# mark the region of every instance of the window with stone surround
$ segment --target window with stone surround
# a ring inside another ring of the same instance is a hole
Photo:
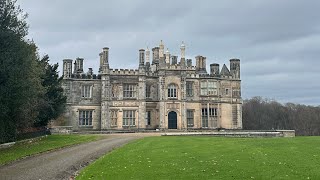
[[[193,97],[194,93],[193,92],[193,82],[191,81],[186,81],[186,93],[187,97]]]
[[[136,98],[136,85],[134,84],[124,84],[123,87],[123,98]]]
[[[91,110],[79,110],[79,125],[82,126],[92,126],[92,121],[93,117],[92,119],[93,111]]]
[[[212,117],[217,117],[217,108],[209,108],[209,116]]]
[[[117,116],[118,110],[110,110],[110,116],[111,122],[111,126],[117,126],[117,119],[118,117]]]
[[[146,85],[146,98],[151,98],[151,85]]]
[[[187,109],[187,126],[189,127],[193,127],[194,125],[194,110],[192,109]]]
[[[168,98],[177,98],[177,88],[175,84],[170,84],[168,87]]]
[[[215,81],[201,81],[200,84],[200,88],[201,90],[200,95],[205,96],[210,95],[208,96],[213,95],[218,95],[217,86],[217,82]]]
[[[241,91],[238,89],[233,89],[233,93],[232,96],[235,97],[241,97]]]
[[[202,126],[202,127],[206,127],[204,128],[208,127],[208,109],[206,108],[202,108],[201,111]]]
[[[151,111],[146,111],[146,115],[145,113],[146,119],[146,125],[151,125]]]
[[[218,115],[217,108],[213,107],[210,107],[209,110],[209,115],[208,113],[209,117],[209,126],[212,128],[216,128],[217,126],[217,117]]]
[[[135,112],[137,111],[133,110],[124,110],[123,113],[123,126],[135,126]]]
[[[84,98],[91,98],[92,96],[92,85],[82,85],[81,90],[81,97]]]

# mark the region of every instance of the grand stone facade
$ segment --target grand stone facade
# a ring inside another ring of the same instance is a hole
[[[210,64],[210,72],[208,73],[206,67],[206,57],[202,56],[196,56],[196,65],[194,66],[191,59],[185,59],[185,46],[182,42],[180,60],[178,63],[178,56],[171,55],[167,49],[165,52],[162,40],[159,46],[152,48],[152,59],[150,63],[150,50],[139,49],[139,69],[112,69],[109,65],[109,48],[104,48],[100,54],[100,65],[98,75],[94,74],[91,67],[85,74],[83,70],[84,59],[78,58],[74,61],[70,59],[63,59],[63,85],[67,99],[67,107],[64,116],[66,123],[76,129],[103,129],[108,130],[112,129],[116,130],[129,129],[176,129],[180,130],[193,129],[215,129],[219,128],[234,129],[242,129],[242,103],[241,94],[240,63],[240,59],[230,59],[230,71],[224,63],[220,71],[219,64]]]

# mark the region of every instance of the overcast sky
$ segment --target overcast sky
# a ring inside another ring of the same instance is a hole
[[[161,38],[171,54],[179,55],[181,41],[185,41],[187,58],[192,58],[195,65],[195,55],[202,55],[207,57],[207,65],[214,63],[220,63],[220,69],[224,63],[229,67],[229,58],[241,58],[242,95],[244,99],[259,96],[276,99],[281,102],[290,102],[314,105],[320,105],[320,1],[316,0],[235,0],[181,1],[163,0],[159,1],[137,0],[133,1],[109,0],[94,0],[90,1],[70,0],[19,0],[18,4],[29,14],[28,22],[30,26],[29,37],[33,39],[39,47],[41,55],[49,54],[52,64],[57,62],[61,65],[63,59],[81,57],[85,58],[84,66],[86,71],[91,66],[97,74],[99,58],[98,53],[105,47],[110,47],[110,68],[138,68],[138,50],[142,48],[158,46]]]

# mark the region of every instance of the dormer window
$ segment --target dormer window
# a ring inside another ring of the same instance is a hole
[[[168,87],[168,98],[177,98],[177,88],[175,84],[170,84]]]

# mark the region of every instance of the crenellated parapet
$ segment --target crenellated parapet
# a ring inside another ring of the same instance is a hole
[[[137,69],[110,69],[110,75],[139,75],[139,70]]]
[[[87,80],[92,79],[101,79],[101,75],[93,74],[84,73],[80,74],[72,74],[71,77],[73,79],[89,79]]]

